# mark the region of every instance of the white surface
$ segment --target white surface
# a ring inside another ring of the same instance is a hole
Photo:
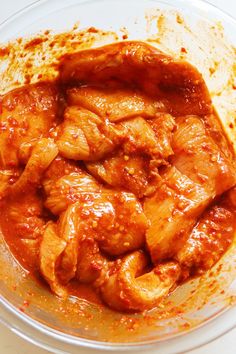
[[[37,348],[21,339],[0,324],[0,354],[44,354],[48,353],[47,351]],[[235,348],[236,344],[236,329],[217,340],[203,347],[193,351],[189,352],[189,354],[223,354],[221,353],[230,354],[235,354],[236,352]],[[4,21],[8,17],[21,8],[33,2],[33,0],[0,0],[0,22]],[[222,8],[226,11],[232,15],[236,16],[236,4],[235,0],[207,0],[210,2]],[[79,353],[83,354],[82,348]]]

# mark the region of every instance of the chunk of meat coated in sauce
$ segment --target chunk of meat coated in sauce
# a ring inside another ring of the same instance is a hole
[[[58,150],[56,145],[53,139],[47,138],[43,138],[38,140],[34,147],[33,147],[31,155],[22,173],[17,181],[11,186],[8,191],[10,195],[19,195],[24,193],[28,193],[35,190],[40,186],[43,175],[51,163],[55,158],[58,154]]]
[[[172,160],[177,169],[195,182],[200,184],[214,197],[221,194],[235,185],[236,181],[236,170],[235,161],[225,156],[224,152],[221,151],[212,137],[208,135],[204,125],[198,117],[193,116],[179,118],[177,121],[177,129],[173,136],[173,142],[172,146],[174,151],[174,156]]]
[[[171,147],[172,135],[175,125],[172,115],[160,114],[155,119],[147,121],[140,117],[129,120],[119,124],[125,132],[125,140],[122,149],[116,154],[101,161],[88,163],[86,165],[89,171],[97,178],[114,187],[124,188],[132,192],[140,198],[153,194],[158,186],[160,178],[158,170],[159,166],[168,164],[167,159],[174,153]]]
[[[57,118],[59,95],[57,87],[53,84],[49,83],[39,83],[37,84],[27,85],[3,95],[1,99],[0,132],[0,168],[17,167],[19,164],[19,160],[18,153],[21,145],[43,136],[47,136],[49,131],[54,124],[58,122]]]
[[[228,195],[225,198],[219,205],[215,205],[209,208],[203,215],[193,230],[185,243],[178,253],[176,257],[180,264],[188,269],[190,273],[200,274],[209,269],[217,262],[226,251],[231,244],[234,236],[236,219],[235,209],[227,203]]]
[[[100,159],[112,152],[122,139],[122,134],[119,133],[114,126],[107,121],[102,120],[92,112],[77,106],[71,106],[66,109],[63,122],[59,128],[59,135],[57,143],[60,153],[63,157],[70,159],[87,161]]]
[[[149,157],[155,160],[156,166],[158,166],[162,164],[166,165],[166,159],[173,155],[173,151],[171,147],[172,135],[175,125],[174,119],[171,115],[165,114],[156,115],[154,119],[147,121],[141,117],[139,117],[123,122],[118,125],[118,129],[123,130],[125,138],[123,145],[123,149],[124,153],[128,155],[134,153],[138,153],[145,156]]]
[[[88,170],[94,177],[111,186],[125,189],[135,194],[137,197],[142,198],[143,196],[152,194],[156,190],[160,177],[156,166],[150,168],[150,161],[146,158],[141,156],[133,155],[126,155],[121,151],[120,153],[112,157],[105,159],[102,161],[90,163],[85,163]]]
[[[194,182],[174,167],[170,167],[162,173],[162,183],[153,196],[144,200],[144,212],[148,219],[150,224],[146,234],[146,242],[154,264],[164,259],[173,257],[182,247],[189,233],[199,217],[211,200],[211,195],[209,195],[201,185]]]
[[[81,241],[79,247],[79,253],[77,266],[76,277],[80,282],[85,283],[93,283],[100,277],[102,277],[102,273],[104,273],[104,277],[108,267],[108,260],[102,255],[100,251],[97,243],[94,238],[84,237]]]
[[[97,222],[97,226],[92,223],[92,225],[96,233],[95,238],[97,241],[101,250],[110,255],[114,256],[123,254],[143,247],[145,242],[145,234],[148,224],[146,216],[144,215],[142,207],[135,196],[131,193],[121,192],[111,193],[109,190],[104,193],[104,199],[107,200],[107,210],[105,209],[103,204],[95,203],[94,208],[93,222]],[[108,213],[108,225],[104,225],[100,220],[100,215]]]
[[[49,193],[56,181],[63,177],[72,173],[80,173],[81,171],[81,167],[74,161],[66,159],[58,155],[53,161],[47,169],[44,174],[44,177],[42,183],[46,193]]]
[[[39,194],[33,191],[32,193],[18,197],[11,198],[11,197],[6,200],[1,209],[2,224],[1,225],[8,244],[12,247],[17,256],[22,260],[24,265],[28,265],[34,272],[38,267],[39,248],[45,224],[45,217],[43,209],[43,204]]]
[[[65,249],[66,245],[66,241],[59,237],[57,233],[57,228],[55,224],[50,221],[47,225],[43,234],[42,241],[40,245],[39,255],[40,269],[41,273],[50,286],[52,291],[56,294],[61,297],[67,297],[67,291],[61,283],[57,273],[57,266],[58,260],[61,255]]]
[[[147,226],[147,221],[141,206],[133,195],[124,192],[120,193],[109,191],[105,191],[99,195],[93,195],[85,200],[84,203],[78,202],[71,204],[60,216],[57,226],[57,233],[59,237],[66,242],[63,252],[60,256],[60,260],[57,273],[62,284],[67,283],[76,276],[80,281],[85,282],[95,281],[105,266],[107,261],[101,254],[98,247],[109,255],[119,255],[143,247],[145,240],[145,233]],[[90,246],[90,251],[87,250]]]
[[[101,187],[96,181],[96,180],[89,175],[81,170],[77,172],[73,172],[58,179],[52,186],[48,188],[48,182],[44,181],[46,196],[45,206],[54,214],[57,215],[66,210],[68,206],[78,201],[82,203],[86,202],[87,199],[92,198],[97,195],[101,192]]]
[[[68,101],[69,105],[76,105],[84,108],[96,114],[105,120],[105,119],[109,119],[110,122],[118,122],[140,116],[147,118],[154,118],[157,112],[166,111],[163,103],[159,102],[155,99],[153,99],[146,95],[134,89],[124,88],[109,88],[88,86],[84,87],[81,87],[69,89],[67,92]]]
[[[144,244],[145,231],[147,227],[147,221],[144,215],[141,207],[134,195],[126,193],[117,192],[103,188],[90,176],[83,171],[74,163],[58,157],[51,165],[45,175],[44,185],[46,194],[48,197],[45,204],[53,213],[58,214],[65,211],[60,217],[58,231],[62,238],[68,242],[65,250],[62,256],[62,265],[61,278],[65,283],[75,276],[78,258],[78,264],[85,264],[86,260],[80,260],[78,256],[80,254],[80,241],[85,246],[89,243],[89,239],[98,244],[101,249],[110,255],[122,254],[130,250],[136,249],[140,247]],[[87,276],[85,271],[85,275],[77,276],[86,282]],[[89,268],[86,272],[90,273]]]
[[[188,63],[182,60],[176,60],[171,57],[166,55],[155,48],[145,43],[136,41],[138,42],[129,42],[117,43],[94,49],[82,51],[74,54],[70,54],[65,56],[60,65],[60,80],[64,83],[74,83],[82,85],[97,85],[111,88],[123,86],[135,87],[141,90],[151,97],[158,98],[158,101],[163,100],[167,110],[175,115],[192,114],[202,115],[212,112],[211,100],[207,88],[203,79],[198,71]],[[161,104],[161,112],[164,108]]]
[[[148,272],[148,260],[145,254],[139,251],[137,251],[128,255],[122,259],[120,267],[109,275],[101,287],[101,293],[104,301],[112,308],[119,311],[140,311],[158,306],[160,302],[169,292],[175,285],[180,275],[180,268],[177,262],[169,262],[158,265],[152,270]]]

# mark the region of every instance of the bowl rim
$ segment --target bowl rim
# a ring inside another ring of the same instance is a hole
[[[155,339],[143,342],[134,343],[112,343],[87,339],[70,335],[54,329],[32,318],[28,315],[22,312],[9,302],[0,294],[0,323],[4,325],[13,332],[23,339],[46,350],[55,350],[59,354],[70,354],[68,350],[71,345],[78,350],[80,347],[100,350],[113,351],[127,351],[151,349],[156,349],[156,353],[167,354],[180,354],[184,352],[199,348],[211,342],[227,333],[231,330],[236,327],[236,303],[227,306],[203,323],[193,328],[174,335],[169,338],[165,338],[156,340]],[[228,22],[236,27],[236,19],[231,15],[207,0],[188,0],[188,4],[193,7],[203,9],[207,11],[210,10],[224,18],[224,21]],[[0,37],[1,35],[1,30],[29,11],[35,9],[45,3],[51,2],[57,0],[36,0],[15,12],[0,23]],[[150,0],[153,2],[167,4],[172,1],[174,5],[174,0]],[[82,4],[94,2],[94,0],[77,0],[77,2]],[[62,350],[56,344],[67,344],[69,347]],[[186,0],[177,0],[175,4],[178,3],[186,4]],[[43,339],[38,339],[36,335],[41,332]],[[118,2],[121,0],[109,0],[112,2]],[[19,320],[19,323],[14,323],[14,320]],[[97,3],[105,0],[96,0]],[[184,337],[184,341],[178,341]],[[130,2],[134,0],[124,0]],[[52,344],[52,340],[57,341]]]

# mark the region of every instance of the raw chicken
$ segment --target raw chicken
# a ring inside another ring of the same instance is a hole
[[[42,274],[50,286],[52,291],[56,294],[61,297],[66,297],[67,293],[66,289],[62,286],[59,280],[57,274],[57,267],[58,259],[64,250],[66,246],[66,242],[62,238],[58,237],[56,225],[50,222],[45,229],[40,247],[39,260],[40,258],[40,269]]]
[[[68,103],[71,105],[75,105],[80,106],[93,112],[104,119],[108,119],[112,122],[117,122],[139,116],[146,118],[154,118],[157,112],[165,110],[164,105],[160,102],[151,98],[144,94],[135,90],[124,88],[120,88],[108,89],[101,87],[82,86],[77,88],[70,89],[67,91],[68,97]]]
[[[82,203],[87,201],[97,195],[101,192],[101,186],[97,183],[95,179],[82,170],[71,173],[60,178],[52,185],[50,181],[44,182],[45,190],[47,198],[46,197],[45,205],[53,214],[58,215],[62,212],[66,210],[68,206],[78,201]]]
[[[38,83],[33,85],[27,85],[21,88],[12,91],[1,97],[0,133],[0,168],[17,167],[19,164],[18,150],[22,144],[29,142],[33,139],[48,135],[48,132],[58,121],[57,115],[58,111],[59,95],[57,87],[53,84],[47,83]]]
[[[180,117],[177,122],[177,129],[173,137],[173,142],[172,146],[175,154],[172,160],[177,169],[195,182],[200,184],[210,193],[212,197],[221,194],[235,185],[236,181],[236,172],[235,163],[225,156],[211,137],[207,133],[201,120],[195,116]]]
[[[146,240],[151,257],[154,264],[164,259],[173,257],[180,249],[183,245],[187,238],[198,217],[199,217],[211,200],[211,195],[209,195],[201,185],[194,182],[174,167],[169,167],[162,175],[163,180],[161,186],[151,198],[146,198],[144,202],[144,212],[148,219],[150,224],[146,234]]]
[[[219,204],[213,206],[206,211],[192,231],[186,242],[177,254],[177,260],[192,273],[196,273],[200,274],[209,269],[219,260],[231,244],[233,239],[236,220],[235,216],[236,209],[232,209],[227,203],[227,198]]]
[[[41,138],[36,144],[33,149],[30,157],[24,170],[17,181],[13,185],[9,187],[9,194],[14,195],[25,193],[27,191],[33,190],[39,187],[41,181],[43,176],[43,174],[58,154],[58,150],[56,145],[52,139],[48,138]]]
[[[177,262],[169,262],[160,264],[150,271],[147,270],[148,262],[147,256],[143,252],[137,251],[128,255],[122,259],[120,267],[111,273],[111,274],[101,287],[101,292],[103,300],[112,308],[119,311],[141,311],[158,306],[161,301],[170,291],[175,285],[180,275],[180,268]]]
[[[134,87],[144,91],[146,94],[160,102],[164,102],[164,110],[162,104],[160,111],[167,110],[176,115],[184,115],[191,114],[204,115],[212,112],[211,100],[205,83],[200,73],[192,66],[188,63],[182,60],[178,60],[166,55],[148,44],[141,42],[127,42],[117,43],[94,49],[81,51],[77,53],[64,56],[59,68],[60,72],[60,79],[63,84],[68,83],[75,83],[81,85],[97,85],[109,88],[125,86]]]
[[[112,124],[102,120],[95,114],[83,108],[72,106],[66,109],[64,117],[64,121],[59,128],[59,135],[57,143],[60,153],[63,157],[70,159],[90,161],[97,160],[102,158],[109,153],[111,153],[120,142],[122,137]]]
[[[135,155],[125,155],[122,151],[116,155],[98,162],[85,163],[89,172],[96,178],[102,181],[111,186],[125,189],[135,194],[137,197],[141,198],[144,196],[150,195],[154,193],[158,185],[160,178],[158,171],[155,165],[150,167],[150,160],[146,157],[139,156]]]

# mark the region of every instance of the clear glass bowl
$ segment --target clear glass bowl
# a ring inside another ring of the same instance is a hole
[[[220,262],[221,272],[218,271],[219,264],[211,272],[180,287],[167,300],[166,305],[169,310],[169,316],[163,316],[163,309],[159,308],[145,315],[134,315],[124,316],[106,309],[101,312],[98,306],[73,298],[64,302],[54,296],[27,275],[12,256],[1,237],[0,244],[0,305],[1,311],[0,320],[21,337],[46,349],[62,353],[79,353],[79,348],[83,347],[115,351],[122,350],[143,350],[166,354],[181,353],[202,345],[225,333],[236,325],[236,309],[234,305],[236,296],[235,271],[236,258],[235,243]],[[221,21],[231,42],[236,44],[236,24],[235,20],[215,7],[204,1],[198,0],[168,0],[164,1],[146,0],[43,0],[37,2],[14,15],[0,26],[0,41],[5,42],[21,36],[28,36],[42,30],[49,29],[60,31],[71,29],[75,22],[80,22],[80,29],[91,26],[107,30],[112,30],[116,31],[125,26],[131,34],[131,39],[145,39],[147,28],[147,23],[144,15],[146,11],[155,8],[164,9],[169,11],[178,10],[193,23],[199,20],[203,20],[209,23],[214,20]],[[173,307],[183,310],[172,312]],[[111,330],[114,338],[110,341]]]

